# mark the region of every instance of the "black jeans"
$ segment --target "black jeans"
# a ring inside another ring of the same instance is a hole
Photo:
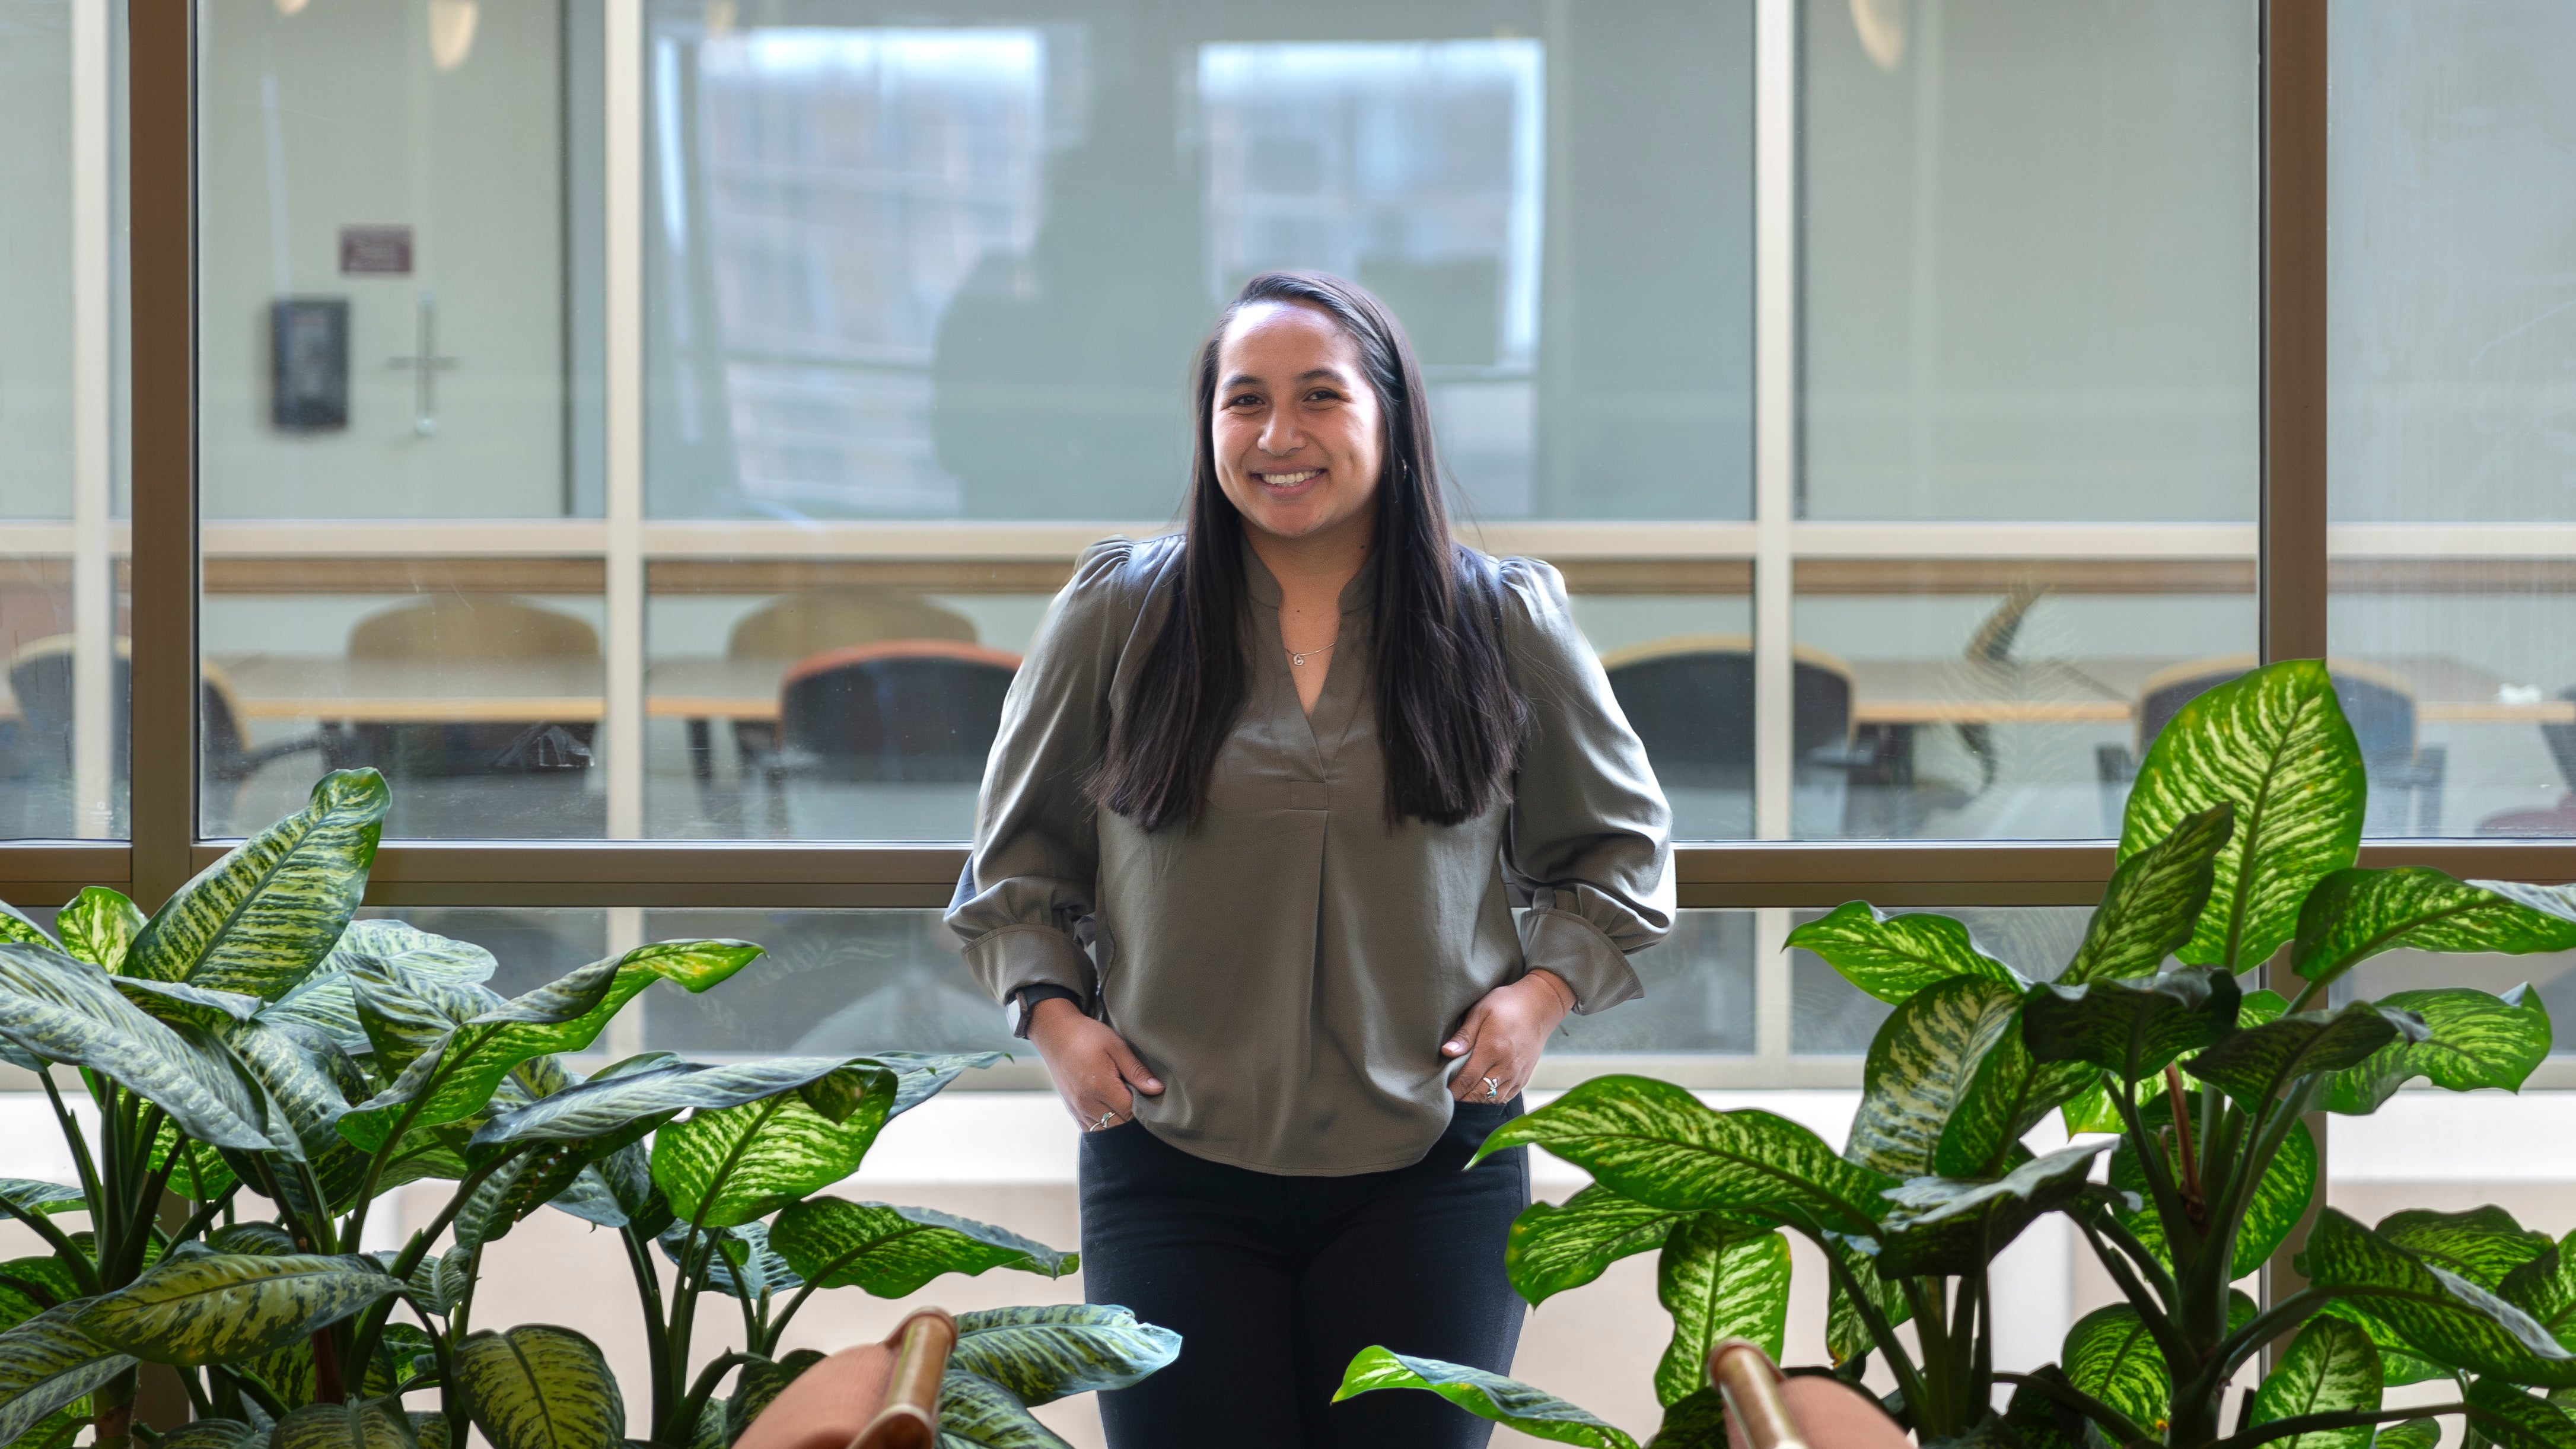
[[[1510,1223],[1528,1202],[1527,1148],[1508,1150],[1461,1171],[1488,1133],[1522,1110],[1517,1100],[1493,1105],[1458,1104],[1450,1128],[1420,1163],[1402,1169],[1344,1177],[1282,1176],[1211,1162],[1167,1145],[1134,1122],[1084,1136],[1081,1157],[1081,1254],[1088,1300],[1122,1306],[1183,1336],[1178,1360],[1134,1387],[1099,1396],[1111,1449],[1481,1449],[1493,1427],[1427,1391],[1390,1389],[1331,1404],[1351,1357],[1368,1345],[1509,1373],[1525,1310],[1506,1277],[1503,1257]]]

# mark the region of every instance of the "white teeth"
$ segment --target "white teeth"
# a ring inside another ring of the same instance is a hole
[[[1268,486],[1280,488],[1291,487],[1301,484],[1317,475],[1322,470],[1316,469],[1309,469],[1292,473],[1259,475]]]

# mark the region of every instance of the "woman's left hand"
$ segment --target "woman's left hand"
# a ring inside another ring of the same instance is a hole
[[[1519,980],[1491,990],[1470,1010],[1458,1032],[1440,1048],[1444,1057],[1465,1061],[1450,1083],[1452,1097],[1463,1102],[1508,1102],[1527,1085],[1548,1037],[1575,1005],[1573,990],[1551,972],[1534,968]]]

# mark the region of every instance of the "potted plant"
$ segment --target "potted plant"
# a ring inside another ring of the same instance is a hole
[[[2033,983],[1983,951],[1955,919],[1848,904],[1789,936],[1895,1009],[1871,1043],[1857,1118],[1841,1152],[1801,1126],[1760,1110],[1712,1111],[1683,1089],[1639,1076],[1601,1077],[1497,1131],[1484,1150],[1535,1143],[1592,1172],[1596,1182],[1563,1205],[1535,1204],[1515,1227],[1507,1257],[1513,1281],[1534,1305],[1632,1253],[1655,1249],[1675,1337],[1656,1376],[1666,1448],[1723,1443],[1722,1413],[1692,1367],[1719,1338],[1748,1337],[1778,1353],[1788,1280],[1779,1232],[1813,1240],[1831,1268],[1827,1371],[1854,1379],[1874,1352],[1899,1384],[1888,1406],[1922,1441],[1989,1440],[2023,1449],[2109,1444],[2249,1449],[2278,1440],[2353,1449],[2382,1449],[2431,1449],[2440,1415],[2462,1417],[2471,1449],[2576,1449],[2576,1238],[2555,1244],[2490,1206],[2465,1213],[2401,1212],[2372,1226],[2323,1208],[2295,1261],[2307,1284],[2261,1309],[2237,1286],[2283,1244],[2311,1207],[2319,1177],[2310,1113],[2370,1114],[2417,1076],[2449,1091],[2519,1087],[2550,1048],[2550,1022],[2536,994],[2447,987],[2336,1001],[2355,964],[2387,950],[2519,953],[2576,949],[2576,901],[2567,890],[2454,879],[2428,868],[2356,869],[2366,791],[2364,764],[2322,663],[2292,660],[2251,673],[2188,704],[2154,742],[2130,794],[2115,872],[2082,942],[2058,977]],[[1994,1322],[2015,1308],[1987,1279],[1995,1253],[2043,1213],[2065,1214],[2125,1299],[2074,1324],[2057,1362],[2025,1375],[1993,1369]],[[1558,1442],[1633,1446],[1620,1431],[1541,1390],[1376,1348],[1355,1359],[1342,1392],[1424,1388]],[[2223,1413],[2229,1382],[2266,1345],[2296,1336],[2230,1421]],[[2430,1409],[2383,1408],[2385,1386],[2438,1378],[2457,1384],[2455,1399]],[[2053,1110],[2079,1140],[2038,1156],[2021,1139]],[[2295,984],[2288,997],[2243,979],[2277,955]],[[1996,1383],[2013,1386],[2003,1414],[1991,1410]]]
[[[196,1420],[159,1440],[165,1449],[438,1449],[462,1445],[469,1421],[498,1449],[615,1449],[629,1440],[627,1404],[595,1344],[561,1326],[474,1327],[473,1296],[487,1253],[530,1213],[550,1204],[622,1235],[652,1356],[642,1440],[676,1449],[718,1449],[818,1354],[778,1354],[780,1335],[813,1291],[844,1286],[900,1297],[945,1272],[1071,1272],[1076,1259],[999,1228],[933,1212],[816,1195],[853,1174],[885,1124],[992,1057],[883,1053],[706,1064],[648,1052],[574,1079],[560,1057],[591,1047],[614,1016],[657,980],[702,993],[752,964],[760,948],[731,940],[658,941],[505,1000],[484,984],[496,966],[488,952],[386,920],[354,921],[388,799],[374,771],[342,771],[320,781],[307,808],[230,851],[147,919],[118,893],[92,887],[58,913],[54,935],[0,907],[0,1056],[37,1072],[79,1173],[76,1184],[0,1181],[0,1208],[36,1232],[51,1252],[0,1263],[0,1446],[61,1449],[85,1426],[112,1449],[129,1442],[138,1362],[176,1365]],[[941,1398],[943,1443],[1058,1444],[1026,1410],[1055,1396],[1130,1383],[1171,1360],[1178,1338],[1115,1308],[1070,1306],[967,1313]],[[358,1251],[369,1215],[395,1187],[430,1178],[455,1183],[435,1219],[394,1252]],[[741,1302],[744,1342],[709,1355],[691,1343],[697,1301],[711,1291]],[[86,1134],[49,1067],[71,1066],[99,1124]],[[437,1412],[407,1411],[405,1395],[434,1390]],[[187,1205],[175,1222],[162,1213],[166,1192]],[[657,1256],[676,1264],[666,1291]]]

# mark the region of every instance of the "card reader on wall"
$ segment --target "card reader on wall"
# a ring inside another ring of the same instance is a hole
[[[294,432],[340,431],[348,426],[350,365],[349,302],[346,298],[293,297],[272,302],[272,421],[279,430]]]

